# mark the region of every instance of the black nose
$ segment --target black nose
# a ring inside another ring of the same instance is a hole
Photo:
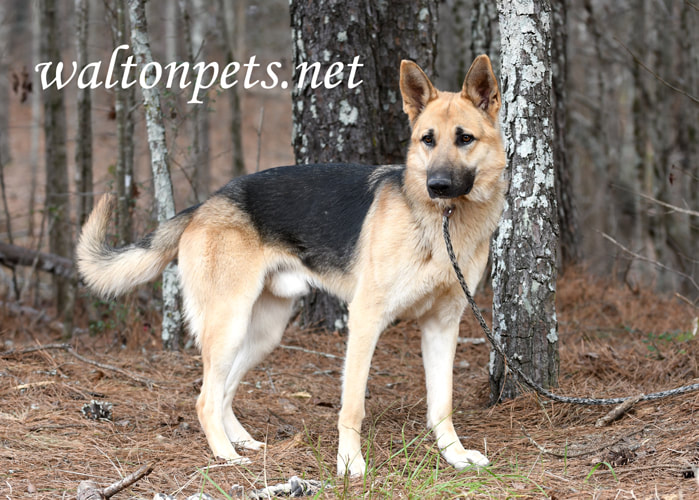
[[[427,180],[427,186],[429,194],[431,198],[442,197],[446,196],[449,194],[452,187],[452,182],[451,177],[444,174],[437,174],[430,176]]]

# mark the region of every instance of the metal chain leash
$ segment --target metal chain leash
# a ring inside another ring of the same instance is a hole
[[[449,232],[449,219],[453,212],[453,208],[449,208],[444,211],[442,224],[443,234],[448,254],[460,285],[465,294],[475,316],[489,341],[495,350],[505,361],[506,367],[510,371],[525,384],[541,395],[554,401],[570,404],[589,405],[612,405],[619,404],[633,397],[605,398],[594,398],[561,396],[553,393],[539,385],[512,363],[486,323],[468,288],[454,252]],[[641,395],[639,401],[655,400],[699,390],[699,382],[670,390]]]

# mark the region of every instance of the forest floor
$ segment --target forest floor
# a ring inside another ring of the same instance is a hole
[[[203,491],[215,498],[235,497],[297,477],[325,481],[319,498],[447,498],[467,495],[476,498],[699,498],[699,392],[639,404],[608,427],[596,428],[595,423],[610,407],[571,406],[545,401],[530,394],[493,406],[488,405],[488,347],[484,344],[460,343],[455,364],[455,424],[465,446],[486,452],[494,465],[484,470],[453,471],[435,452],[432,438],[425,430],[425,397],[419,333],[413,323],[399,323],[383,333],[373,361],[363,436],[371,468],[366,479],[343,480],[334,477],[342,362],[345,345],[344,336],[289,327],[281,347],[247,376],[233,405],[243,425],[268,446],[263,452],[243,452],[252,462],[241,467],[217,462],[210,454],[196,416],[195,403],[201,381],[201,359],[195,348],[172,353],[160,350],[156,331],[148,323],[157,321],[138,311],[145,306],[134,296],[111,307],[92,328],[68,341],[74,350],[42,349],[29,353],[19,353],[28,347],[62,342],[57,326],[45,319],[0,308],[0,335],[4,342],[0,359],[0,497],[41,499],[74,498],[79,481],[90,479],[105,487],[145,464],[154,464],[152,473],[113,498],[151,498],[158,492],[181,499]],[[696,382],[699,377],[699,338],[691,331],[696,328],[696,310],[675,297],[659,297],[647,291],[633,293],[622,286],[570,271],[559,280],[558,313],[560,332],[560,394],[605,397],[641,394]],[[112,403],[111,419],[87,419],[80,409],[93,400]],[[462,337],[482,337],[469,312],[462,322]],[[489,317],[490,296],[481,292],[479,302]]]

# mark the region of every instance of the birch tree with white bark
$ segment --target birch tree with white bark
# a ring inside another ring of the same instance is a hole
[[[493,321],[494,331],[512,362],[542,386],[556,386],[558,375],[558,338],[555,306],[558,233],[553,149],[552,74],[551,47],[552,6],[550,0],[523,0],[516,2],[499,0],[501,40],[501,80],[503,105],[501,113],[510,174],[510,182],[504,212],[494,246],[493,285]],[[506,369],[503,359],[494,353],[491,357],[491,399],[516,397],[518,386]]]
[[[148,142],[151,158],[157,218],[158,222],[163,222],[175,215],[175,211],[172,182],[170,176],[167,144],[159,90],[153,83],[155,79],[155,70],[152,64],[153,59],[150,47],[145,9],[145,0],[129,0],[129,10],[132,46],[139,72],[146,69],[145,78],[147,85],[141,87],[145,111]],[[177,273],[175,264],[169,264],[163,273],[162,284],[163,313],[161,337],[165,348],[173,350],[178,348],[182,329],[182,320],[178,302],[179,290]]]

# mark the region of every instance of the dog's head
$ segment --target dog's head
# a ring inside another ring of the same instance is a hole
[[[466,196],[477,201],[484,201],[491,196],[492,190],[500,178],[505,164],[505,155],[498,120],[501,98],[497,82],[488,56],[482,55],[475,59],[465,78],[461,92],[457,93],[438,91],[418,65],[410,61],[402,60],[400,74],[400,86],[403,99],[403,108],[410,120],[412,131],[407,163],[407,167],[416,178],[424,179],[427,193],[431,199],[451,199]]]

